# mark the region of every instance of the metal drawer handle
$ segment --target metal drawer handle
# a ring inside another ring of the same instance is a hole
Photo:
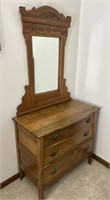
[[[54,150],[50,155],[50,157],[54,157],[58,152],[58,149]]]
[[[55,174],[58,170],[58,168],[54,168],[51,172],[51,174]]]
[[[84,133],[83,136],[87,136],[89,133],[89,131],[88,131]]]
[[[52,136],[52,140],[57,140],[59,138],[59,134],[58,133],[53,135]]]
[[[91,120],[91,118],[88,118],[86,121],[86,123],[89,123]]]
[[[89,146],[88,146],[83,150],[87,152],[89,150]]]

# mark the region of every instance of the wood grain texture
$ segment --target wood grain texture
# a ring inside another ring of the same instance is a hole
[[[37,149],[37,143],[36,143],[23,132],[19,131],[18,132],[19,142],[23,144],[28,150],[36,156],[38,156]]]
[[[20,166],[22,171],[26,174],[27,177],[29,177],[29,179],[36,185],[34,186],[38,186],[38,182],[36,176],[33,176],[33,175],[29,169],[21,162],[20,161]]]
[[[26,148],[20,143],[19,144],[20,158],[20,162],[24,165],[25,169],[25,173],[27,170],[34,178],[35,176],[35,178],[38,182],[38,174],[37,176],[38,172],[38,168],[37,157],[35,156]]]
[[[43,24],[48,24],[48,25],[52,24],[53,26],[57,26],[56,25],[60,27],[69,27],[70,25],[71,17],[67,16],[66,18],[62,13],[59,13],[55,8],[48,6],[41,6],[43,7],[36,8],[34,7],[30,10],[26,10],[26,8],[24,7],[20,7],[20,9],[19,9],[22,16],[23,22],[27,22],[38,23],[45,25]],[[57,30],[56,31],[57,33]]]
[[[45,187],[56,179],[69,169],[72,165],[75,166],[73,165],[86,157],[88,157],[90,153],[92,150],[92,140],[90,140],[90,141],[84,144],[79,146],[75,149],[69,153],[65,156],[58,160],[56,160],[47,167],[44,172],[44,181]]]
[[[23,34],[25,39],[27,51],[28,74],[29,80],[29,85],[25,86],[25,93],[20,104],[17,108],[17,117],[13,118],[15,123],[18,158],[19,171],[20,179],[22,179],[25,173],[29,177],[38,188],[38,193],[39,199],[44,199],[44,189],[61,177],[84,159],[88,157],[89,164],[92,164],[93,143],[96,129],[97,115],[99,108],[76,100],[72,100],[66,86],[66,81],[64,78],[64,67],[65,47],[68,34],[68,28],[70,27],[71,17],[66,17],[55,9],[48,6],[43,6],[37,9],[35,7],[30,10],[26,10],[25,7],[20,7],[21,19],[22,20]],[[34,62],[32,50],[32,36],[56,37],[59,38],[59,57],[58,90],[47,92],[40,94],[35,94],[34,77]]]
[[[92,149],[94,149],[94,143],[95,135],[96,131],[97,121],[98,110],[94,113],[94,117],[93,130],[93,140]],[[91,152],[91,154],[88,159],[88,162],[91,166],[93,159],[92,160],[93,157],[93,152]]]
[[[88,130],[89,129],[83,130],[81,131],[76,134],[68,139],[64,140],[63,140],[60,142],[54,145],[49,147],[50,148],[45,149],[44,154],[44,166],[49,163],[53,161],[57,158],[60,157],[71,150],[72,149],[73,149],[77,146],[83,142],[88,140],[88,139],[92,138],[92,127]]]
[[[19,146],[18,145],[20,157],[19,158],[20,171],[25,173],[33,182],[38,188],[39,199],[44,199],[44,189],[52,184],[69,171],[84,159],[88,157],[89,164],[93,163],[92,162],[93,143],[96,125],[97,111],[98,113],[99,108],[86,104],[76,101],[70,100],[70,101],[34,112],[26,115],[14,118],[14,120],[17,125],[18,138]],[[34,153],[33,148],[36,149],[37,154]],[[32,159],[34,155],[34,160]]]
[[[16,145],[17,153],[18,169],[20,178],[21,181],[24,175],[23,171],[21,170],[20,163],[20,156],[19,145],[19,141],[18,132],[17,123],[14,123],[15,129]]]
[[[22,20],[23,34],[25,39],[27,50],[28,72],[29,81],[29,85],[25,87],[25,93],[22,99],[22,103],[17,107],[17,115],[19,116],[37,110],[66,101],[71,99],[70,94],[66,86],[66,82],[64,78],[64,58],[66,41],[68,34],[68,28],[70,27],[71,17],[66,17],[62,14],[61,14],[55,9],[51,7],[47,6],[43,6],[37,9],[35,7],[30,10],[26,10],[25,7],[20,7],[21,19]],[[42,93],[43,94],[35,94],[34,77],[34,63],[32,45],[32,36],[56,37],[59,38],[59,58],[58,62],[59,64],[58,69],[59,67],[58,80],[58,89],[54,91]]]
[[[94,118],[94,114],[92,114],[82,120],[65,128],[55,131],[48,135],[44,137],[44,148],[49,147],[51,145],[55,144],[68,138],[81,131],[86,131],[83,129],[88,129],[88,131],[90,127],[92,127],[93,122]],[[90,120],[89,122],[87,121]]]
[[[38,191],[39,199],[44,199],[44,180],[43,165],[43,138],[39,139],[38,140],[38,148],[37,146],[38,150],[38,155],[39,153],[38,160]]]
[[[34,135],[30,132],[24,128],[24,127],[17,123],[16,127],[17,127],[18,130],[22,132],[26,135],[27,135],[27,137],[31,138],[31,140],[35,142],[36,143],[37,143],[37,139],[35,135]]]
[[[95,112],[100,109],[99,108],[77,101],[71,100],[64,103],[59,104],[55,106],[51,106],[51,107],[40,110],[36,112],[32,113],[20,117],[16,117],[13,119],[17,122],[27,130],[30,132],[32,132],[33,135],[39,138],[48,135],[48,134],[61,129],[69,126],[79,121],[85,119],[83,118],[89,117],[90,114]]]

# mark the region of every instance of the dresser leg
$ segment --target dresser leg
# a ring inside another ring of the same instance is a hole
[[[24,178],[25,174],[21,169],[19,173],[20,179],[21,180]]]
[[[44,200],[44,190],[42,188],[38,188],[38,192],[39,200]]]
[[[93,154],[91,153],[92,154],[88,157],[88,161],[89,165],[91,165],[93,160],[92,157],[93,159]]]

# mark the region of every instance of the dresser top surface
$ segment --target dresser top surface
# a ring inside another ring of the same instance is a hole
[[[89,115],[94,112],[98,110],[99,110],[99,108],[79,101],[73,100],[71,100],[60,104],[43,109],[35,112],[18,117],[13,118],[14,120],[15,121],[31,133],[39,138],[43,136],[47,135],[52,132],[66,127],[81,120]]]

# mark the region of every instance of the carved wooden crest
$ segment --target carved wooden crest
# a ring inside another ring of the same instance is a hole
[[[22,18],[25,22],[29,20],[30,21],[31,21],[33,17],[33,22],[38,22],[36,21],[40,19],[40,23],[41,21],[44,25],[43,20],[45,20],[46,21],[47,19],[46,25],[47,23],[48,25],[50,21],[51,21],[55,22],[53,23],[62,22],[62,26],[66,27],[70,27],[71,17],[67,16],[66,18],[61,12],[61,14],[55,9],[49,6],[43,6],[41,7],[36,9],[34,6],[31,10],[26,10],[25,7],[20,7],[20,12],[23,18]]]

